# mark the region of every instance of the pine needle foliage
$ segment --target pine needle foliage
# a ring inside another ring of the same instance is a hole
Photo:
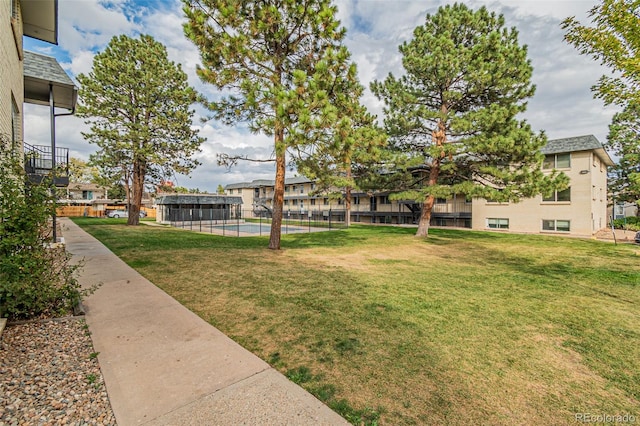
[[[275,181],[272,222],[269,249],[280,249],[280,244],[285,175],[288,161],[295,161],[309,155],[319,144],[335,142],[329,135],[345,124],[339,120],[347,111],[338,108],[340,96],[351,96],[357,89],[355,67],[346,48],[341,44],[346,31],[335,17],[337,10],[329,0],[277,0],[255,1],[221,0],[183,0],[187,21],[184,26],[185,35],[199,48],[202,64],[197,73],[203,81],[225,91],[226,95],[207,103],[215,118],[229,125],[245,122],[252,132],[265,134],[274,138],[273,159],[253,159],[220,155],[219,164],[230,166],[240,160],[275,161]]]
[[[197,136],[197,130],[191,127],[194,111],[190,107],[197,99],[197,94],[188,84],[187,77],[180,65],[169,60],[165,47],[148,35],[142,35],[137,39],[122,35],[112,38],[105,50],[94,57],[92,72],[78,75],[80,104],[76,115],[85,118],[91,130],[82,134],[89,142],[98,146],[98,152],[91,157],[91,162],[101,169],[103,176],[114,183],[124,184],[129,202],[128,224],[137,225],[139,221],[139,214],[145,183],[155,184],[177,173],[187,174],[200,163],[191,156],[197,152],[204,139]]]
[[[474,11],[462,3],[439,7],[435,15],[427,14],[425,24],[415,29],[411,40],[402,44],[399,49],[403,56],[404,76],[396,77],[391,74],[382,82],[372,82],[372,91],[385,102],[385,125],[395,149],[408,155],[414,172],[421,169],[424,181],[421,185],[401,187],[395,198],[414,199],[423,203],[417,236],[426,236],[435,199],[461,194],[469,198],[481,197],[499,201],[514,201],[543,192],[548,194],[555,185],[566,185],[566,176],[546,176],[541,172],[542,156],[540,149],[547,143],[544,133],[535,134],[527,122],[518,117],[526,108],[528,99],[533,96],[535,89],[531,82],[533,69],[527,57],[527,47],[518,44],[518,30],[506,28],[504,17],[489,11],[484,7]]]

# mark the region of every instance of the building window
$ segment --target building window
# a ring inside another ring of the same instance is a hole
[[[487,227],[491,229],[509,229],[509,219],[507,218],[488,218],[487,221]]]
[[[283,202],[284,205],[289,205],[289,200],[284,200],[284,204]]]
[[[290,187],[289,186],[285,186],[285,192],[288,192],[286,193],[290,192]]]
[[[548,197],[544,197],[543,200],[545,202],[570,202],[571,200],[571,195],[570,188],[568,188],[562,191],[555,191]]]
[[[445,204],[447,203],[447,199],[445,198],[436,198],[435,203],[436,204]]]
[[[542,220],[542,229],[545,231],[570,232],[570,220]]]
[[[329,205],[329,201],[328,198],[324,198],[323,200],[323,204],[325,205]]]
[[[11,99],[11,105],[12,113],[11,117],[12,123],[12,145],[11,147],[13,151],[16,147],[18,142],[19,142],[20,138],[21,123],[20,114],[17,104],[12,94]]]
[[[292,203],[294,206],[298,205],[298,200],[294,199]]]
[[[379,199],[380,199],[379,203],[382,204],[391,204],[390,200],[389,200],[388,196],[380,196]]]
[[[355,196],[354,198],[353,196],[353,204],[355,205],[359,205],[360,203],[360,198],[359,196]]]
[[[316,205],[316,201],[315,199],[311,199],[310,202],[311,205],[314,206]]]
[[[19,15],[18,6],[18,0],[11,0],[11,17],[15,19],[18,19],[18,13]]]
[[[543,169],[566,169],[570,168],[570,153],[565,153],[561,154],[554,154],[546,155],[543,164]]]

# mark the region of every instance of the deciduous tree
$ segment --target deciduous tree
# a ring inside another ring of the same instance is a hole
[[[251,131],[263,133],[274,137],[274,160],[276,165],[272,223],[269,248],[280,249],[280,241],[287,155],[295,156],[306,147],[317,142],[309,137],[320,129],[333,129],[339,115],[331,100],[336,97],[331,93],[340,86],[326,86],[327,76],[341,76],[350,56],[342,44],[345,32],[335,18],[336,8],[327,0],[267,0],[261,1],[183,0],[185,13],[188,20],[184,27],[185,33],[200,50],[202,63],[198,73],[202,80],[229,91],[229,95],[208,104],[216,117],[228,124],[247,122]],[[222,156],[222,162],[228,164],[239,159]]]
[[[122,35],[112,38],[105,50],[94,57],[92,72],[78,75],[80,104],[78,115],[87,119],[87,123],[91,125],[89,132],[82,134],[86,139],[100,148],[90,160],[102,169],[103,175],[122,182],[126,189],[130,213],[127,220],[130,225],[138,225],[139,213],[145,183],[154,183],[175,172],[186,174],[199,164],[191,155],[197,152],[203,140],[191,126],[194,111],[189,108],[197,99],[196,92],[188,85],[187,78],[180,65],[169,60],[165,47],[146,34],[137,39]]]
[[[531,83],[532,67],[527,57],[527,48],[518,44],[518,34],[515,28],[507,29],[503,17],[490,12],[484,7],[474,11],[462,4],[442,6],[434,15],[427,14],[425,24],[416,28],[412,39],[400,46],[406,74],[398,78],[390,74],[385,81],[372,83],[372,91],[385,102],[385,125],[395,148],[408,154],[428,174],[422,187],[406,190],[396,194],[396,198],[413,199],[423,203],[417,236],[427,236],[433,206],[436,198],[448,198],[456,194],[502,201],[514,201],[543,192],[548,193],[554,185],[566,184],[566,177],[546,176],[541,172],[542,156],[540,149],[547,143],[544,133],[535,134],[526,122],[516,117],[526,109],[527,101],[535,92]]]
[[[99,179],[99,170],[94,166],[89,165],[87,162],[79,158],[71,157],[69,160],[68,168],[69,172],[69,181],[73,183],[98,183]]]
[[[619,158],[619,162],[610,173],[609,190],[615,200],[636,203],[640,202],[640,105],[631,103],[621,112],[615,115],[609,128],[607,147],[613,154]]]
[[[588,55],[598,60],[617,74],[613,75],[603,75],[592,88],[596,97],[602,99],[606,105],[614,104],[624,106],[631,102],[640,106],[640,0],[604,0],[588,12],[594,26],[587,26],[582,24],[574,17],[567,18],[562,25],[567,32],[564,39],[576,47],[580,53]]]

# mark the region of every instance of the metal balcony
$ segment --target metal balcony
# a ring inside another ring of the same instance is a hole
[[[44,179],[53,177],[53,184],[57,187],[67,187],[69,183],[69,171],[68,167],[69,161],[69,148],[56,147],[54,155],[50,146],[34,145],[24,144],[24,145],[25,170],[31,182],[38,184],[42,183]],[[55,174],[53,169],[55,164]]]

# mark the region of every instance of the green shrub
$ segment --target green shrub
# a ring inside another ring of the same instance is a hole
[[[623,229],[635,231],[640,231],[640,217],[632,216],[624,218],[614,220],[614,225],[615,229]]]
[[[80,266],[70,264],[70,256],[63,248],[51,243],[51,218],[55,208],[54,200],[47,182],[37,185],[29,182],[23,168],[20,156],[8,150],[2,149],[0,153],[0,316],[16,319],[61,315],[70,312],[88,291],[82,290],[75,276]]]

